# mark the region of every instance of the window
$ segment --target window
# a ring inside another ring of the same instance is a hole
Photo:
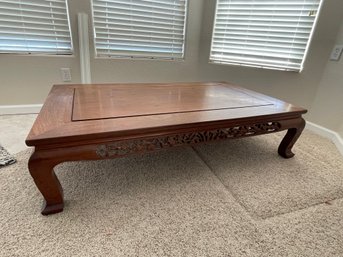
[[[214,63],[231,64],[274,69],[296,71],[300,72],[302,69],[318,12],[321,2],[320,0],[217,0],[216,14],[215,18],[210,57],[210,62]]]
[[[95,45],[97,56],[104,57],[109,57],[167,59],[182,59],[184,54],[185,38],[186,10],[187,0],[93,0],[93,17]]]
[[[66,0],[0,0],[0,53],[40,54],[72,54],[72,45]]]

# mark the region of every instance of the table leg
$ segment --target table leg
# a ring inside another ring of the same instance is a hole
[[[59,162],[57,162],[52,159],[45,159],[40,157],[39,153],[34,152],[31,157],[28,164],[30,173],[36,185],[44,198],[43,208],[41,213],[44,215],[47,215],[63,211],[64,204],[63,197],[63,191],[60,183],[53,169]]]
[[[291,151],[293,146],[300,136],[305,126],[306,121],[302,118],[298,118],[295,122],[293,121],[290,123],[294,123],[289,128],[285,136],[281,142],[279,146],[278,151],[279,155],[285,158],[290,158],[294,156],[294,153]],[[285,125],[289,126],[288,124]]]

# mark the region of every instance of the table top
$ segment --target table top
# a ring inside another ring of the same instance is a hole
[[[223,85],[211,84],[200,84],[196,86],[191,84],[181,85],[141,85],[134,84],[130,85],[94,85],[75,88],[72,121],[109,119],[167,114],[205,111],[227,109],[265,106],[274,104],[269,101],[255,97],[247,97],[246,93],[237,90]]]
[[[54,85],[26,140],[27,145],[34,146],[77,142],[115,138],[134,137],[148,133],[161,133],[187,127],[189,128],[224,122],[238,123],[247,120],[263,120],[274,117],[283,118],[299,116],[307,111],[304,109],[271,97],[224,82],[199,83],[139,84],[109,84],[69,85]]]

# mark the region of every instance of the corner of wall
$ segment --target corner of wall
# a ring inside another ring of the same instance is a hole
[[[343,136],[340,134],[336,132],[326,128],[314,123],[307,121],[306,122],[306,128],[314,133],[326,138],[332,141],[335,145],[340,153],[343,155]]]
[[[338,61],[334,61],[328,60],[327,62],[314,99],[309,113],[308,118],[315,123],[326,127],[337,132],[341,135],[343,135],[343,128],[341,127],[343,124],[343,88],[341,85],[342,77],[343,61],[343,57]],[[336,44],[343,44],[343,17],[341,17],[340,22],[340,27],[337,34],[336,39],[332,44],[331,49]],[[329,59],[329,55],[327,58]]]
[[[340,134],[341,138],[343,138],[343,122],[342,120],[342,124],[340,129],[338,133]]]

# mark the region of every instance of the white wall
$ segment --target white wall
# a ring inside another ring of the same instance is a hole
[[[17,55],[8,55],[0,54],[0,105],[14,105],[35,104],[39,104],[43,103],[50,89],[53,84],[62,83],[60,72],[60,68],[68,67],[72,69],[72,83],[80,83],[80,75],[78,51],[77,22],[76,9],[84,10],[83,5],[76,5],[75,0],[70,0],[70,13],[73,36],[73,40],[75,52],[75,56],[62,56],[58,57],[54,56],[43,57],[39,56]]]
[[[339,61],[328,61],[326,66],[321,80],[319,86],[312,108],[311,119],[316,123],[323,126],[337,131],[341,130],[341,134],[343,135],[343,56]],[[336,40],[336,44],[343,44],[343,23],[342,23]]]
[[[80,75],[78,47],[77,12],[83,12],[88,13],[91,18],[90,0],[69,0],[69,9],[70,13],[75,53],[75,57],[48,57],[26,56],[0,55],[0,105],[38,104],[43,102],[53,84],[62,83],[59,69],[63,67],[70,67],[72,70],[72,75],[73,79],[71,83],[80,83]],[[203,0],[190,0],[189,13],[187,27],[186,56],[185,61],[176,62],[170,61],[142,60],[138,61],[110,59],[94,59],[94,48],[92,31],[90,31],[92,80],[97,83],[114,82],[153,82],[194,81],[198,80],[197,69],[197,65],[199,57],[199,43],[202,14]],[[89,26],[92,29],[91,23]]]
[[[176,81],[230,81],[257,91],[283,99],[310,109],[316,94],[323,72],[336,37],[339,26],[343,18],[343,0],[325,0],[319,21],[304,69],[302,73],[266,70],[253,68],[223,65],[208,64],[208,60],[214,15],[215,4],[215,0],[190,0],[189,14],[189,18],[187,30],[187,41],[186,58],[184,62],[144,61],[97,59],[91,61],[92,71],[92,77],[95,82],[141,82]]]
[[[68,67],[72,68],[73,82],[78,83],[80,75],[79,74],[78,62],[76,57],[34,57],[2,55],[0,57],[0,105],[38,104],[43,102],[49,90],[54,83],[61,83],[59,69],[62,67]]]
[[[328,59],[329,54],[334,43],[339,26],[343,18],[343,0],[325,0],[319,19],[319,20],[305,65],[305,68],[302,73],[266,70],[254,68],[208,64],[208,54],[210,45],[213,16],[215,5],[214,1],[206,1],[204,8],[207,12],[204,12],[203,29],[201,41],[201,52],[200,75],[202,80],[222,80],[231,81],[249,88],[305,107],[310,109],[316,93],[323,72]]]
[[[169,61],[147,60],[138,60],[134,61],[130,60],[108,59],[91,59],[92,76],[93,82],[166,82],[189,81],[195,81],[199,80],[197,67],[199,60],[199,50],[200,44],[199,40],[200,36],[203,10],[203,4],[204,0],[190,0],[188,18],[187,24],[185,60],[183,61]],[[94,48],[93,41],[91,41],[92,51]],[[94,56],[94,51],[92,53]]]
[[[340,132],[338,132],[342,139],[343,137],[343,123],[339,131]]]
[[[305,70],[301,73],[275,71],[244,67],[208,64],[210,42],[215,4],[215,0],[190,0],[189,12],[187,28],[186,55],[185,61],[179,62],[144,60],[139,61],[108,59],[94,59],[93,42],[91,37],[91,65],[93,82],[158,82],[181,81],[230,81],[246,87],[306,107],[311,111],[307,117],[311,120],[327,124],[329,128],[338,129],[336,124],[323,122],[316,103],[322,94],[317,95],[317,90],[321,88],[320,83],[327,64],[328,57],[335,42],[337,33],[343,18],[343,0],[325,0],[316,31],[305,66]],[[73,83],[80,83],[80,77],[78,51],[77,22],[76,17],[78,12],[87,12],[90,16],[90,0],[69,0],[71,20],[75,50],[75,57],[40,57],[4,55],[0,55],[0,105],[31,104],[42,103],[48,93],[52,84],[61,82],[58,68],[65,67],[72,67]]]
[[[342,125],[338,132],[342,139],[343,137],[343,122]]]

